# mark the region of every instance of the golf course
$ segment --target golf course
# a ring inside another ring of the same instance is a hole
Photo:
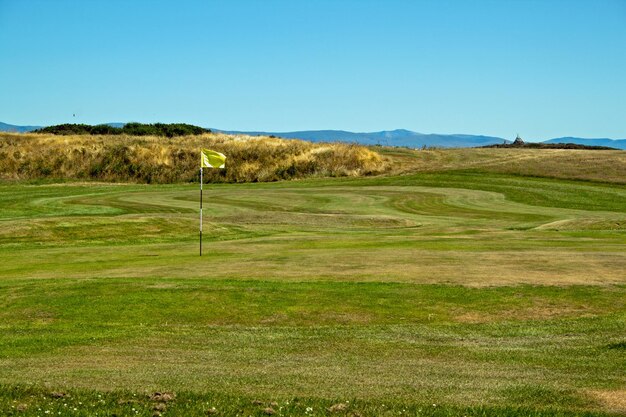
[[[32,177],[0,180],[0,415],[18,416],[328,416],[609,416],[626,414],[626,151],[487,149],[414,150],[400,148],[370,147],[386,167],[377,172],[258,181],[208,180],[203,189],[203,254],[199,256],[199,182],[191,180],[171,183]]]

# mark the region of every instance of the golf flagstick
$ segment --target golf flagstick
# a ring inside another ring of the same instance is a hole
[[[224,169],[225,167],[226,156],[224,154],[214,151],[206,149],[202,149],[201,152],[200,181],[200,216],[199,239],[200,256],[202,256],[202,238],[203,204],[203,167],[211,168]]]
[[[201,165],[200,170],[200,223],[199,236],[199,240],[200,256],[202,256],[202,221],[203,209],[202,205],[203,201],[203,169]]]

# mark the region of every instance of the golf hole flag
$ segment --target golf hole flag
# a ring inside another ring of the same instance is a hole
[[[200,252],[200,256],[202,256],[202,223],[203,215],[202,210],[203,194],[203,168],[225,168],[226,157],[224,154],[214,151],[206,149],[202,149],[201,152],[200,180],[200,226],[199,230]]]
[[[226,157],[224,154],[214,151],[206,149],[202,149],[201,154],[201,168],[225,168]]]

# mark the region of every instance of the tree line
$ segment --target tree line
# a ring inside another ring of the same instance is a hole
[[[114,127],[109,125],[65,124],[50,126],[35,130],[33,133],[44,133],[58,135],[119,135],[142,136],[162,136],[171,138],[177,136],[199,135],[206,133],[211,133],[211,130],[189,124],[181,123],[176,123],[166,124],[162,123],[146,124],[133,122],[125,124],[123,127]]]

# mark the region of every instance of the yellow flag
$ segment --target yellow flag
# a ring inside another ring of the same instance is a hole
[[[214,168],[225,168],[226,157],[224,154],[214,151],[206,149],[202,149],[201,154],[201,167]]]

